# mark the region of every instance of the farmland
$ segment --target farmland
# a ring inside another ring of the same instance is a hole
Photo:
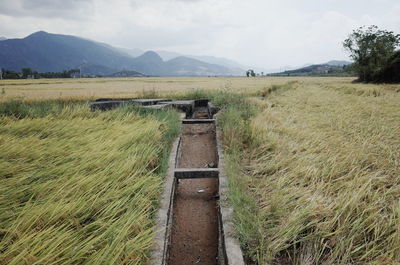
[[[218,122],[223,132],[230,191],[229,203],[234,207],[236,230],[248,263],[253,264],[396,264],[400,262],[400,210],[399,205],[400,135],[400,85],[352,84],[352,78],[263,77],[255,78],[186,78],[76,79],[0,81],[0,108],[0,264],[146,264],[153,237],[153,218],[161,192],[167,154],[171,143],[179,131],[178,115],[173,111],[150,112],[132,108],[123,108],[107,112],[90,112],[86,101],[98,97],[208,97],[223,109],[218,115]]]
[[[175,137],[179,128],[177,115],[173,112],[161,113],[142,113],[137,110],[125,108],[108,112],[90,112],[86,104],[74,102],[63,103],[48,101],[22,106],[14,102],[2,107],[0,133],[0,174],[1,178],[0,193],[0,240],[0,264],[143,264],[148,258],[148,251],[152,244],[153,226],[152,216],[157,208],[158,198],[161,192],[165,163],[171,142]]]
[[[254,105],[238,108],[232,108],[225,114],[223,126],[228,147],[231,195],[231,202],[236,210],[236,225],[249,263],[264,264],[398,264],[400,260],[400,243],[399,232],[400,222],[399,209],[400,184],[399,180],[400,160],[400,116],[398,110],[400,95],[398,87],[328,83],[320,84],[291,82],[259,92],[260,97],[248,99]],[[240,122],[241,117],[246,117],[249,112],[251,117],[245,122]]]
[[[211,91],[224,89],[237,92],[248,92],[263,88],[273,84],[280,84],[292,80],[298,80],[298,78],[279,78],[274,77],[266,78],[254,78],[250,79],[241,77],[233,77],[229,78],[217,77],[174,77],[168,78],[161,77],[157,78],[113,78],[79,79],[48,79],[26,80],[2,80],[0,83],[0,101],[5,101],[10,99],[31,100],[56,99],[90,99],[102,97],[127,97],[148,96],[155,93],[164,96],[170,96],[176,94],[181,94],[186,91],[200,90]],[[331,78],[327,79],[321,78],[299,78],[306,82],[337,83],[341,84],[350,82],[353,78]]]

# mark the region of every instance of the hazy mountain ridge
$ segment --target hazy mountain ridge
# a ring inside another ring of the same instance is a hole
[[[166,62],[167,66],[169,70],[169,75],[173,76],[174,75],[181,75],[186,76],[184,75],[206,76],[213,75],[213,73],[217,72],[221,75],[230,75],[232,72],[232,70],[227,68],[220,65],[206,63],[202,61],[183,56],[179,56]]]
[[[171,75],[234,75],[235,71],[224,66],[212,64],[185,57],[178,60],[173,60],[165,61],[155,52],[149,51],[137,57],[131,56],[128,51],[113,47],[107,44],[93,41],[73,36],[57,34],[52,34],[41,31],[32,34],[22,39],[9,39],[0,42],[0,67],[11,70],[18,71],[22,68],[29,68],[41,72],[57,72],[69,69],[74,69],[79,68],[84,73],[96,75],[111,75],[118,72],[131,71],[142,73],[146,75],[168,76]]]
[[[208,56],[204,56],[190,55],[167,51],[163,50],[158,50],[160,51],[156,51],[163,59],[164,60],[169,60],[174,59],[178,57],[182,57],[182,56],[194,59],[211,64],[214,64],[223,66],[231,69],[241,74],[242,75],[249,67],[241,64],[233,60],[222,57]]]
[[[342,66],[351,65],[352,63],[352,62],[341,60],[332,60],[330,61],[324,64],[327,64],[325,65],[336,66]]]
[[[288,70],[281,72],[268,74],[274,76],[312,76],[314,75],[319,76],[323,75],[334,76],[350,76],[354,74],[351,67],[352,63],[350,62],[333,60],[323,64],[315,64],[300,68],[292,70]]]

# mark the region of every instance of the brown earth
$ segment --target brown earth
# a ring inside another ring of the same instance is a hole
[[[215,126],[214,124],[184,124],[182,131],[180,151],[180,156],[178,159],[177,168],[197,168],[216,167],[217,162],[217,151],[216,147]],[[209,164],[214,163],[214,166]]]
[[[193,114],[193,118],[196,119],[208,119],[209,117],[208,113],[208,109],[205,107],[201,107],[203,108],[197,108]]]
[[[171,242],[168,263],[170,265],[188,265],[193,264],[214,265],[218,264],[218,221],[217,216],[218,212],[217,207],[218,179],[194,179],[180,180],[176,192],[176,197],[174,202],[174,206],[171,236]],[[177,167],[186,168],[203,168],[212,163],[217,164],[217,155],[214,124],[185,124],[183,128],[183,132],[181,140],[181,155],[178,159],[178,163]]]

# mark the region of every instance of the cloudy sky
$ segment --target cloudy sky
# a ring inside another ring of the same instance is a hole
[[[352,30],[360,26],[373,24],[400,33],[400,0],[246,0],[71,0],[0,0],[0,35],[9,38],[20,38],[36,31],[42,30],[53,33],[71,34],[107,43],[115,46],[129,48],[140,48],[144,50],[167,50],[186,54],[222,56],[233,59],[243,64],[268,68],[278,68],[286,66],[299,66],[309,63],[319,63],[334,59],[348,59],[347,55],[340,44]]]

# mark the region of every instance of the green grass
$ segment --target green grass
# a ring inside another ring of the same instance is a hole
[[[235,211],[235,224],[248,263],[265,264],[400,264],[400,205],[398,199],[400,195],[400,182],[398,177],[400,159],[400,116],[398,110],[400,95],[394,91],[374,87],[379,93],[370,93],[371,86],[345,86],[295,83],[284,85],[266,93],[260,91],[259,98],[250,98],[246,100],[254,104],[257,111],[250,113],[250,122],[241,121],[241,115],[249,116],[249,109],[235,106],[220,114],[226,149],[227,170],[230,181],[230,199]],[[349,90],[358,92],[348,94]]]
[[[90,112],[87,105],[83,103],[49,101],[33,103],[10,102],[0,106],[0,264],[144,264],[148,259],[148,251],[152,244],[154,224],[152,218],[156,210],[163,180],[163,175],[170,146],[179,131],[178,115],[172,111],[165,112],[145,111],[129,107],[107,112]]]

